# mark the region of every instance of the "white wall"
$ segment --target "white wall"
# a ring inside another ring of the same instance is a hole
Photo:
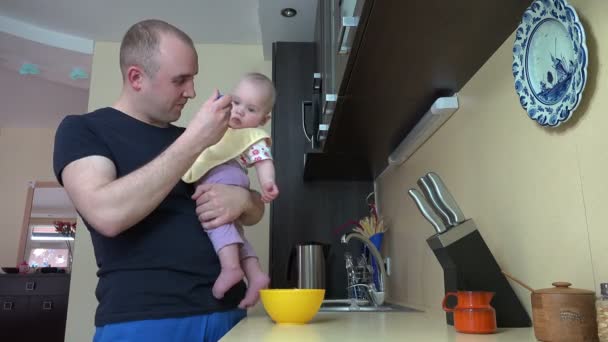
[[[0,218],[0,265],[12,267],[16,266],[21,235],[23,218],[28,185],[29,181],[51,181],[55,180],[52,168],[52,154],[55,128],[11,128],[3,127],[0,132]]]

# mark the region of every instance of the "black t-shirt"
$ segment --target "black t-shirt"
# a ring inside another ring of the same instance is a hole
[[[244,296],[245,286],[243,282],[232,288],[221,301],[212,296],[211,289],[220,271],[219,260],[195,213],[195,203],[191,198],[194,186],[180,181],[156,209],[139,223],[113,238],[103,237],[83,218],[91,235],[97,264],[99,281],[95,292],[99,303],[95,318],[95,326],[126,321],[188,316],[217,311],[234,309]],[[178,138],[185,129],[175,126],[161,128],[146,124],[112,108],[103,108],[88,114],[67,116],[58,127],[55,139],[53,164],[58,181],[63,185],[61,172],[71,162],[87,156],[99,155],[110,159],[116,167],[117,178],[122,177],[150,162]]]

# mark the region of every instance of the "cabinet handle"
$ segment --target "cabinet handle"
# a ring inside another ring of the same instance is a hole
[[[14,308],[14,302],[3,302],[3,310],[6,311],[12,311]]]
[[[49,311],[53,309],[53,301],[49,301],[51,300],[47,301],[43,301],[42,304],[42,310]]]
[[[36,286],[36,282],[34,281],[29,281],[31,282],[26,282],[25,286],[25,290],[28,291],[34,291]]]
[[[321,73],[314,73],[313,76],[313,92],[320,92],[321,88]]]
[[[358,26],[359,21],[359,17],[342,17],[342,23],[339,37],[337,47],[338,45],[338,51],[337,53],[342,55],[350,52],[351,46],[345,45],[344,37],[345,39],[347,28],[350,34],[350,29]]]
[[[325,101],[322,112],[325,116],[332,114],[334,112],[338,96],[335,94],[326,94],[325,97]]]
[[[326,139],[329,128],[329,124],[320,124],[319,126],[318,135],[318,139],[319,141],[323,141]]]
[[[306,138],[309,142],[312,142],[312,135],[308,134],[308,132],[306,128],[306,122],[305,118],[306,118],[305,112],[306,112],[305,108],[309,106],[312,107],[313,102],[311,101],[302,101],[301,106],[302,126],[304,134]]]

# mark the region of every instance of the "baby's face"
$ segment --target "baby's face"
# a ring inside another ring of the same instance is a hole
[[[269,107],[270,95],[268,90],[248,80],[244,80],[239,83],[232,94],[232,107],[229,125],[232,129],[257,127],[264,124],[266,118],[270,111]]]

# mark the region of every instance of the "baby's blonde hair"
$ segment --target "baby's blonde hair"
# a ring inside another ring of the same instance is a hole
[[[276,91],[273,83],[268,77],[263,74],[255,72],[251,72],[244,75],[239,83],[245,81],[249,81],[254,83],[258,85],[266,87],[269,92],[270,96],[268,103],[268,111],[270,112],[274,105],[276,97]]]

